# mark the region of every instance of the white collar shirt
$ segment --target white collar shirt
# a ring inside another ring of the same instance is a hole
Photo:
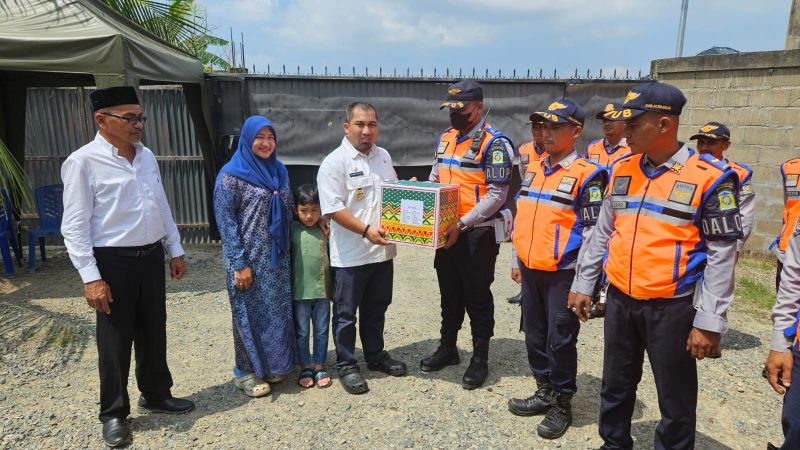
[[[380,226],[381,206],[381,188],[384,181],[397,181],[397,175],[392,165],[391,157],[385,149],[376,146],[366,155],[356,150],[345,136],[341,145],[327,156],[320,166],[317,178],[317,183],[322,214],[330,214],[346,209],[365,224],[375,227]],[[360,235],[349,230],[331,220],[330,243],[330,253],[331,265],[335,267],[353,267],[390,260],[396,256],[396,249],[394,244],[384,246],[372,244]]]
[[[152,152],[140,143],[135,145],[135,156],[132,163],[120,155],[116,149],[98,133],[93,141],[72,153],[62,165],[61,176],[64,186],[63,197],[64,207],[61,230],[68,253],[84,283],[101,279],[94,256],[93,247],[132,247],[148,245],[161,241],[171,257],[182,256],[184,252],[180,243],[180,236],[172,215],[161,181],[161,177],[156,159]]]

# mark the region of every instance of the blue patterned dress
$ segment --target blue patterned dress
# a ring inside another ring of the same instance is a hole
[[[291,298],[290,257],[288,252],[281,257],[276,268],[271,265],[272,238],[269,232],[269,202],[272,192],[230,175],[223,173],[218,176],[214,193],[214,210],[222,240],[226,283],[231,305],[236,369],[248,373],[255,372],[260,379],[268,374],[283,375],[292,372],[296,364],[296,352]],[[247,290],[236,289],[234,285],[234,271],[249,266],[253,274],[253,285]],[[293,205],[291,192],[287,185],[279,193],[290,218]]]

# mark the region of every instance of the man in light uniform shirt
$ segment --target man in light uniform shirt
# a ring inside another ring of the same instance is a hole
[[[336,367],[342,386],[350,394],[361,394],[369,390],[355,358],[356,314],[358,310],[360,323],[359,332],[368,369],[380,371],[393,376],[406,375],[406,364],[391,358],[384,348],[384,330],[385,314],[392,299],[393,259],[396,255],[395,246],[384,239],[384,231],[380,225],[381,201],[381,187],[383,182],[397,180],[390,155],[386,150],[375,145],[378,135],[378,120],[375,108],[368,103],[356,102],[347,107],[344,129],[346,135],[339,146],[324,159],[319,169],[317,180],[322,214],[332,219],[330,226],[330,258],[335,280],[332,326],[337,355]]]
[[[131,441],[130,427],[125,420],[130,411],[127,385],[132,343],[136,351],[136,378],[140,392],[139,407],[155,412],[184,413],[195,408],[191,401],[172,397],[170,390],[173,383],[166,359],[166,303],[164,261],[165,248],[170,257],[169,266],[172,279],[182,279],[186,271],[180,237],[164,192],[157,163],[153,153],[140,143],[145,120],[135,90],[130,86],[95,90],[90,96],[98,133],[93,141],[72,153],[62,165],[64,211],[61,229],[66,248],[85,285],[84,292],[88,305],[96,311],[96,330],[100,375],[100,419],[103,424],[103,439],[111,448],[125,445]]]

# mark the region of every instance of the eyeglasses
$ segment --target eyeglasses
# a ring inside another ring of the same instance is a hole
[[[145,124],[147,117],[142,115],[138,116],[128,115],[122,116],[110,113],[104,112],[103,115],[109,116],[113,117],[118,118],[127,122],[131,125],[135,125],[139,123]]]

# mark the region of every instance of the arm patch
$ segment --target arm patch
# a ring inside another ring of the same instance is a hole
[[[707,240],[722,240],[727,241],[743,239],[742,224],[738,206],[738,195],[736,183],[726,180],[718,185],[713,193],[707,197],[706,201],[703,207],[701,221],[703,233]]]
[[[604,171],[599,171],[584,187],[580,193],[579,217],[584,226],[595,226],[599,216],[603,201],[603,194],[606,189],[607,179],[607,173]]]
[[[508,150],[509,146],[506,145],[506,141],[502,139],[496,139],[487,149],[484,154],[482,160],[484,168],[484,173],[487,184],[509,184],[511,181],[513,166],[513,160]]]

